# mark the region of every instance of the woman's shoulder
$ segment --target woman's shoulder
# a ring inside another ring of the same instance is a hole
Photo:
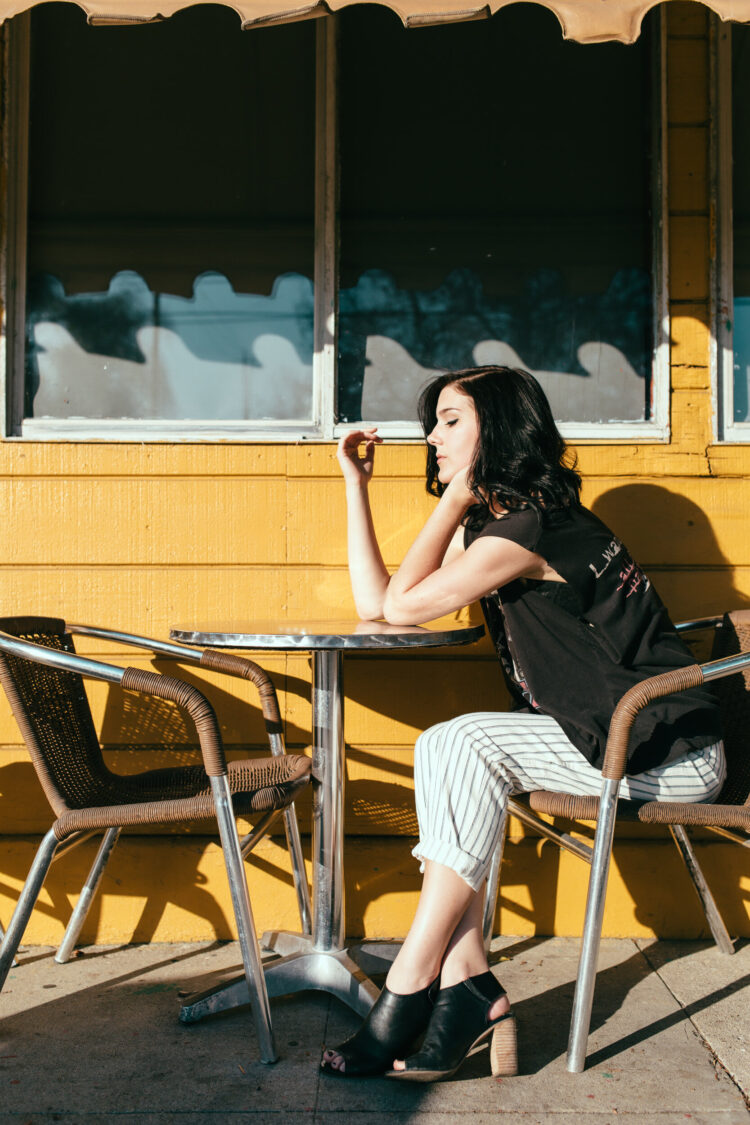
[[[468,524],[466,530],[465,543],[467,547],[478,538],[487,537],[497,537],[511,540],[533,552],[541,536],[542,524],[538,512],[532,507],[516,510],[511,510],[498,514],[485,511],[484,516],[479,516]]]

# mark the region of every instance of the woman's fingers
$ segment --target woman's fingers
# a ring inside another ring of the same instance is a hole
[[[376,444],[381,444],[383,439],[378,436],[376,427],[364,429],[352,430],[343,435],[338,444],[337,457],[345,473],[354,467],[360,475],[364,474],[367,478],[372,473],[374,458],[374,449]],[[362,445],[366,446],[363,453],[359,452]]]
[[[339,450],[348,453],[357,450],[360,445],[364,443],[371,447],[375,443],[382,444],[382,439],[377,434],[377,427],[364,430],[352,430],[343,435],[339,442]]]

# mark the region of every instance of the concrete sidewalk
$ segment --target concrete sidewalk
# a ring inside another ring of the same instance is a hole
[[[447,1125],[454,1122],[569,1125],[677,1125],[748,1125],[746,1095],[750,1089],[750,942],[728,958],[708,944],[610,940],[603,943],[587,1069],[581,1076],[566,1073],[564,1058],[579,940],[501,938],[493,943],[494,969],[507,987],[518,1016],[521,1076],[499,1080],[490,1078],[486,1049],[476,1053],[451,1081],[430,1086],[401,1084],[384,1079],[338,1080],[321,1075],[318,1064],[322,1044],[337,1043],[356,1026],[356,1018],[339,1003],[315,992],[272,1002],[280,1061],[272,1068],[257,1062],[252,1022],[248,1012],[236,1012],[185,1028],[176,1020],[180,994],[204,987],[212,976],[238,964],[236,945],[159,945],[87,950],[68,966],[56,966],[49,950],[25,949],[0,996],[0,1122],[26,1125],[57,1121],[65,1125],[109,1125],[126,1120],[154,1125],[272,1125],[386,1125]]]

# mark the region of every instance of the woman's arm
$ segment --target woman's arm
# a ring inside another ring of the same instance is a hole
[[[432,514],[388,584],[383,610],[386,620],[393,624],[416,624],[425,622],[462,608],[527,572],[536,570],[545,563],[542,558],[510,540],[492,537],[478,539],[465,551],[457,555],[452,550],[446,560],[446,554],[467,509],[475,500],[466,486],[465,470],[452,479]]]
[[[492,537],[475,541],[466,552],[461,549],[461,522],[466,510],[476,500],[465,485],[466,471],[454,477],[422,530],[410,548],[397,572],[391,578],[382,557],[373,524],[368,492],[374,464],[374,446],[383,440],[372,430],[352,431],[340,440],[337,456],[346,482],[349,574],[357,612],[362,620],[373,620],[383,617],[391,624],[419,624],[458,610],[527,571],[538,570],[545,560],[510,541]],[[364,456],[358,451],[364,443]]]
[[[374,620],[383,617],[384,601],[390,577],[383,560],[377,540],[370,507],[368,488],[373,473],[375,444],[382,443],[374,428],[366,431],[351,431],[340,440],[337,455],[346,483],[348,562],[350,578],[357,613],[362,620]],[[360,455],[359,448],[363,443],[365,447],[364,455]]]

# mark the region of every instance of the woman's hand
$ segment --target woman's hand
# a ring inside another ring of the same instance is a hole
[[[477,498],[471,491],[469,484],[469,467],[464,467],[456,472],[448,484],[443,494],[453,504],[464,512],[471,506],[477,502]]]
[[[374,465],[374,448],[376,444],[382,444],[382,438],[377,435],[377,429],[375,427],[365,430],[351,430],[338,441],[337,457],[346,482],[352,484],[367,485],[372,477]],[[364,444],[364,456],[360,452],[360,447]]]

